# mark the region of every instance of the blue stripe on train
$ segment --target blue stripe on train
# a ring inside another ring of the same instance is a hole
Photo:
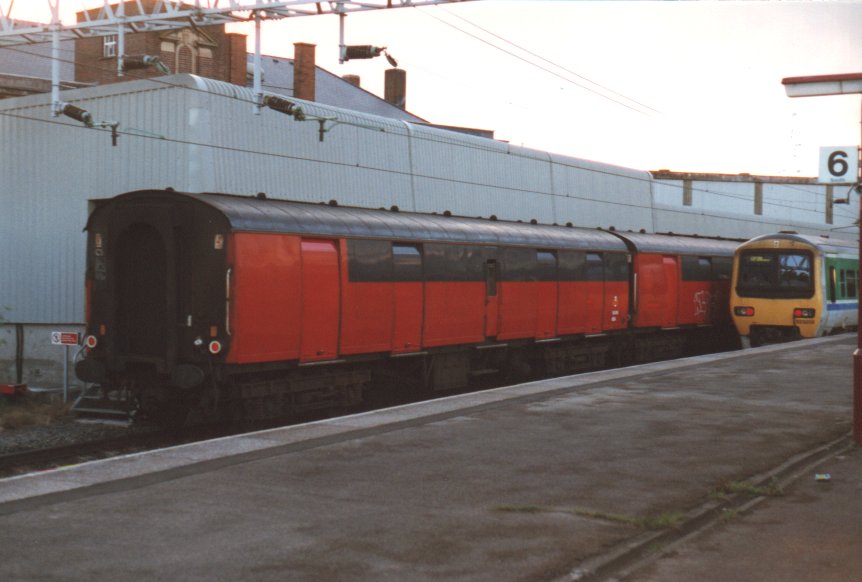
[[[858,308],[858,303],[828,303],[827,306],[827,311],[835,311],[850,310],[854,310]]]

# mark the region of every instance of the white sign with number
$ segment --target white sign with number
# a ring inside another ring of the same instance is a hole
[[[859,157],[857,146],[831,146],[820,148],[819,182],[829,184],[852,184],[858,181]]]

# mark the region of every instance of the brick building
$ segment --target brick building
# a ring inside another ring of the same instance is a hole
[[[144,31],[124,35],[125,55],[148,55],[157,57],[172,73],[189,73],[244,86],[246,82],[246,35],[226,32],[225,26],[214,26],[192,26],[183,29],[164,31]],[[118,52],[118,35],[110,35],[101,37],[82,38],[75,41],[75,78],[76,82],[103,84],[145,77],[160,76],[164,73],[155,68],[136,69],[133,75],[119,77],[117,68]],[[99,19],[101,8],[78,13],[78,22]],[[125,16],[140,15],[139,2],[127,1],[124,5]],[[144,0],[140,3],[146,13],[151,13],[157,2],[153,0]]]

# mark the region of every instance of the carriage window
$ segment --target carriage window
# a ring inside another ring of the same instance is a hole
[[[558,272],[560,281],[581,281],[585,279],[586,273],[586,253],[581,251],[558,251]]]
[[[393,279],[396,281],[422,281],[423,277],[422,264],[422,258],[419,248],[415,245],[407,245],[394,243],[392,246],[393,268]]]
[[[537,251],[536,256],[538,265],[537,274],[537,279],[540,281],[555,281],[557,278],[557,259],[555,253],[551,251]]]
[[[726,281],[731,279],[732,267],[732,257],[712,257],[712,280],[724,280]]]
[[[492,248],[475,245],[445,244],[424,244],[424,264],[425,280],[430,281],[484,281],[484,263],[488,256],[493,252]]]
[[[847,270],[841,269],[839,272],[839,290],[841,298],[856,298],[857,294],[856,283],[856,272],[852,270]]]
[[[588,281],[604,281],[604,266],[601,254],[595,253],[587,253],[586,257],[585,272],[586,277],[584,278]]]
[[[516,281],[521,282],[537,280],[538,272],[537,252],[531,249],[525,248],[512,247],[501,249],[502,261],[502,280],[507,281]]]
[[[628,255],[623,253],[605,253],[604,257],[605,267],[605,277],[607,281],[627,281],[629,277],[629,270]]]
[[[347,243],[348,259],[348,275],[350,281],[359,282],[379,282],[392,281],[392,245],[388,241],[353,239],[349,239]]]
[[[682,279],[685,281],[707,281],[712,279],[712,265],[709,257],[704,257],[682,256]]]

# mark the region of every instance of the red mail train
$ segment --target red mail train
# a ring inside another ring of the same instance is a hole
[[[370,384],[396,389],[450,390],[468,385],[472,379],[490,375],[521,379],[680,355],[687,346],[733,335],[728,300],[734,241],[620,232],[450,216],[367,209],[218,194],[197,194],[149,190],[122,194],[98,206],[88,221],[86,357],[75,366],[80,380],[101,385],[104,392],[124,393],[144,411],[184,410],[196,406],[234,412],[245,417],[264,418],[312,408],[351,406],[361,401]]]

